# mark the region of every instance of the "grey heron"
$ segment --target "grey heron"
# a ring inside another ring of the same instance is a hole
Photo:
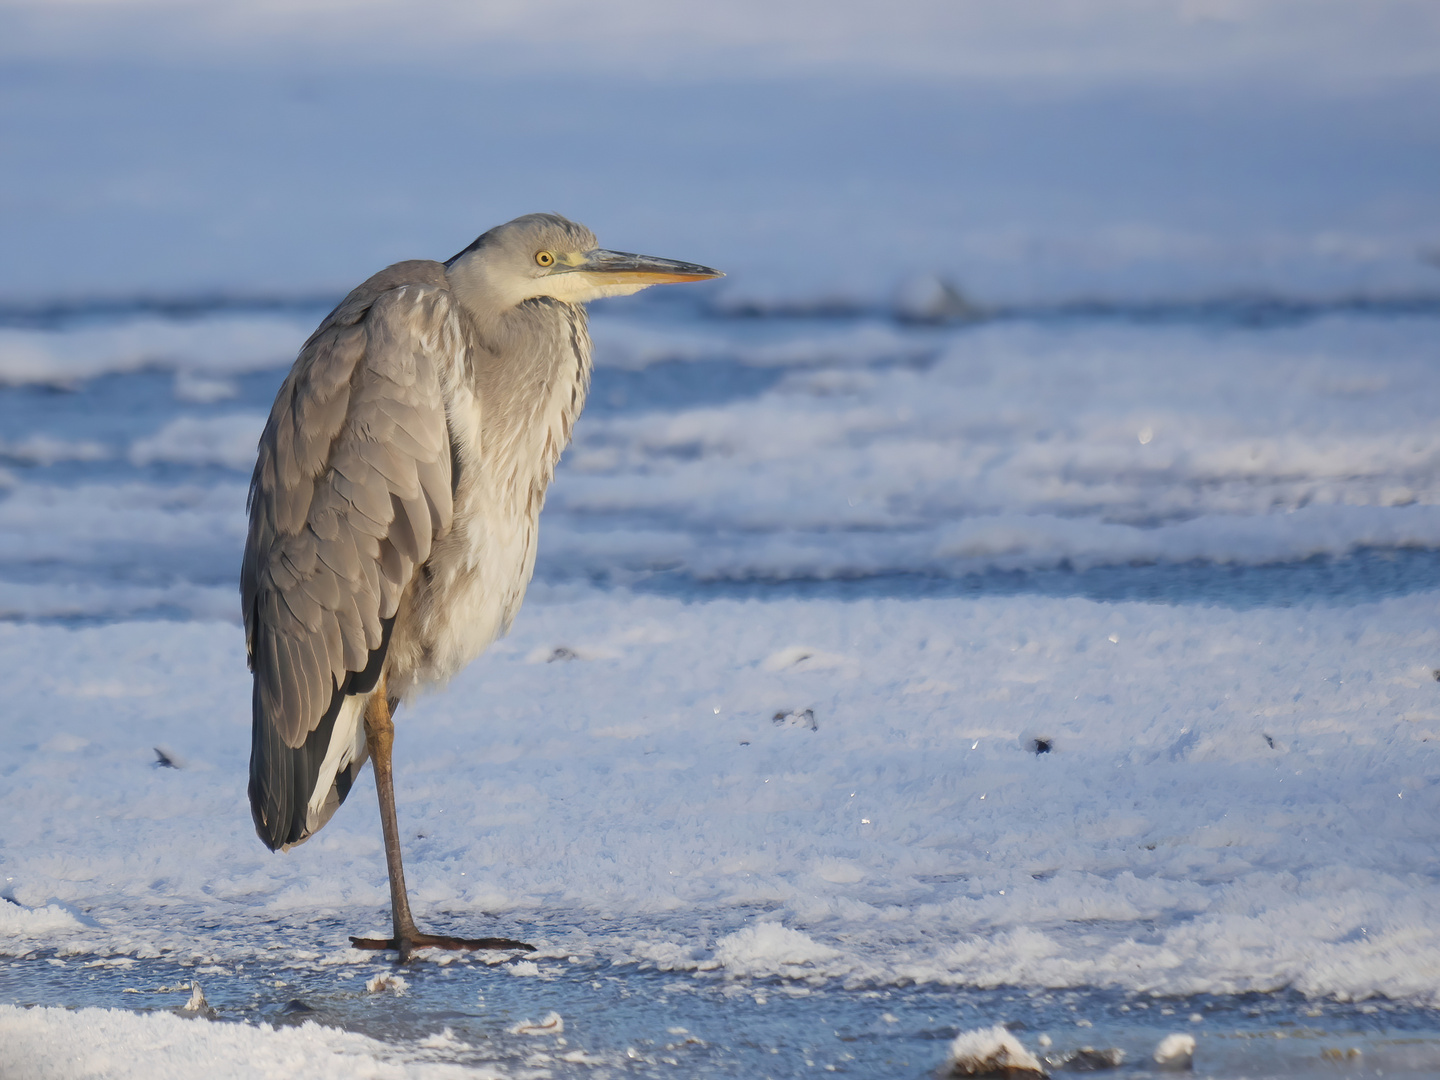
[[[633,293],[656,283],[701,281],[722,275],[705,266],[600,249],[591,231],[556,214],[531,214],[489,230],[449,261],[403,261],[379,272],[350,293],[309,337],[278,393],[261,438],[248,501],[250,521],[241,574],[241,594],[253,687],[249,794],[256,831],[269,849],[289,849],[322,828],[346,797],[368,757],[374,763],[391,896],[393,937],[351,940],[359,947],[396,949],[404,960],[417,948],[529,948],[507,938],[464,939],[421,934],[411,916],[404,879],[391,766],[395,708],[418,688],[443,684],[511,627],[534,569],[538,518],[554,469],[585,401],[592,366],[585,301]]]

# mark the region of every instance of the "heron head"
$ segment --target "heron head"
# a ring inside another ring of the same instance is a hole
[[[460,297],[476,308],[508,308],[532,298],[546,296],[575,304],[604,297],[628,295],[655,284],[697,281],[724,276],[711,268],[673,260],[602,249],[590,229],[555,214],[529,214],[490,230],[446,263],[448,276]]]

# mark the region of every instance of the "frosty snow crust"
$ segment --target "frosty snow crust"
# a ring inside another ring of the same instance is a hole
[[[1368,604],[1240,610],[1019,597],[956,601],[836,600],[690,603],[591,587],[588,580],[775,581],[1186,561],[1252,565],[1372,549],[1440,548],[1440,396],[1433,320],[1340,318],[1264,333],[1204,325],[1002,324],[971,328],[599,317],[596,392],[547,505],[537,586],[513,636],[441,694],[402,712],[399,768],[418,904],[444,921],[543,919],[535,978],[569,955],[714,977],[857,986],[909,983],[1109,988],[1181,994],[1293,988],[1312,994],[1440,1002],[1440,912],[1415,873],[1432,859],[1440,654],[1433,590]],[[0,814],[7,823],[0,953],[114,962],[164,955],[225,964],[280,946],[299,965],[355,964],[344,936],[379,927],[387,899],[371,800],[362,794],[300,858],[268,858],[252,839],[234,781],[245,773],[248,689],[234,597],[246,481],[262,409],[307,324],[259,316],[0,335],[0,378],[72,383],[74,394],[27,397],[0,442],[0,650],[9,679],[0,742]],[[183,767],[155,769],[155,746]]]
[[[1236,610],[1063,600],[710,602],[593,593],[529,606],[515,633],[438,695],[406,708],[398,776],[413,831],[416,902],[444,923],[527,926],[539,978],[562,977],[570,956],[683,972],[846,985],[1090,986],[1174,994],[1295,990],[1352,999],[1376,994],[1440,1004],[1440,910],[1411,873],[1429,857],[1438,797],[1427,762],[1440,733],[1432,662],[1440,643],[1432,593],[1351,608]],[[387,893],[370,800],[362,793],[301,858],[273,858],[256,845],[236,801],[248,735],[242,634],[229,624],[170,622],[89,627],[0,626],[0,648],[13,665],[2,759],[10,903],[0,903],[0,954],[179,959],[228,964],[282,951],[298,965],[363,964],[344,936],[383,924]],[[773,724],[776,711],[812,708],[818,727]],[[154,768],[155,745],[171,747],[186,767]]]

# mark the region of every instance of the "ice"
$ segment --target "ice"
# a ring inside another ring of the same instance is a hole
[[[932,275],[921,275],[902,280],[893,300],[893,309],[898,317],[906,321],[922,323],[945,323],[983,318],[987,314],[985,309],[966,298],[958,288],[948,280]]]
[[[176,372],[173,387],[173,392],[176,399],[183,402],[197,404],[211,404],[238,396],[239,388],[233,380],[221,378],[207,378],[182,369]]]
[[[179,1010],[184,1013],[192,1013],[207,1019],[213,1019],[217,1016],[215,1010],[210,1006],[198,981],[192,980],[190,997]]]
[[[245,483],[238,476],[234,481],[209,484],[155,484],[133,481],[114,484],[97,482],[68,485],[21,483],[12,488],[0,503],[0,560],[56,559],[78,564],[108,563],[120,556],[162,559],[179,555],[207,555],[221,547],[236,560],[244,540],[246,521],[244,514]]]
[[[240,620],[235,590],[228,586],[208,586],[182,582],[158,587],[93,583],[64,583],[28,584],[0,581],[0,618],[12,620],[91,619],[127,619],[171,611],[188,618]]]
[[[1204,322],[1151,326],[1092,320],[927,327],[882,322],[763,324],[630,313],[603,327],[594,396],[545,509],[537,581],[514,634],[442,693],[401,709],[397,766],[417,913],[428,922],[524,921],[542,954],[508,969],[545,985],[552,959],[792,986],[1098,987],[1133,993],[1224,994],[1287,988],[1318,996],[1440,1002],[1437,914],[1412,869],[1425,864],[1435,782],[1424,754],[1439,734],[1432,585],[1326,605],[1206,607],[1181,591],[1166,606],[1086,600],[1072,579],[1092,568],[1301,565],[1308,559],[1403,559],[1440,547],[1434,319],[1343,316],[1260,330]],[[344,937],[385,925],[388,896],[368,780],[326,830],[294,854],[270,856],[255,842],[244,807],[250,696],[235,593],[252,445],[283,367],[244,370],[177,354],[170,369],[233,380],[235,398],[173,393],[170,378],[116,369],[61,395],[23,386],[6,391],[8,485],[0,506],[0,644],[10,676],[0,799],[9,809],[0,949],[11,955],[249,963],[280,940],[327,966],[358,964]],[[791,582],[1054,572],[1056,593],[905,600],[903,590],[797,596],[700,591],[705,582]],[[130,427],[90,431],[115,396],[137,406]],[[156,768],[156,746],[183,769]]]
[[[591,326],[598,366],[638,372],[661,362],[683,361],[693,363],[721,359],[759,368],[862,368],[878,362],[923,361],[933,350],[933,345],[896,327],[874,321],[814,329],[776,341],[758,342],[736,341],[734,334],[704,333],[694,326],[657,325],[608,316],[601,310]]]
[[[1046,1064],[1074,1071],[1088,1072],[1106,1070],[1118,1067],[1125,1061],[1126,1056],[1123,1050],[1116,1048],[1098,1048],[1087,1046],[1065,1053],[1046,1056]]]

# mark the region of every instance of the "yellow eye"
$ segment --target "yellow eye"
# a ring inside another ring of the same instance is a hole
[[[547,251],[542,251],[536,254],[535,259],[538,265],[545,267],[552,266],[555,262],[555,256],[551,253]]]

